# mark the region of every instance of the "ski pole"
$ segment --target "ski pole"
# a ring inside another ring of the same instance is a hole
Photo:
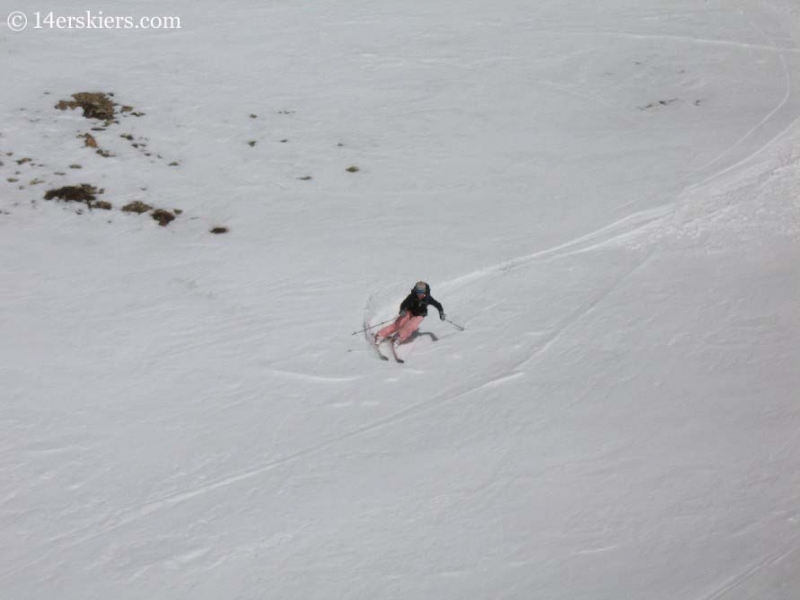
[[[465,329],[464,327],[453,322],[449,319],[446,318],[445,321],[446,321],[454,326],[461,331],[465,331]]]
[[[354,332],[350,335],[356,335],[364,332],[374,328],[388,323],[394,321],[397,317],[384,321],[365,328]]]

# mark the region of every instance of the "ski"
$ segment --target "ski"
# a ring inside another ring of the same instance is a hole
[[[379,344],[373,344],[375,343],[371,344],[375,350],[376,353],[380,359],[384,361],[388,361],[390,359],[382,353],[380,349]]]
[[[375,339],[370,332],[371,326],[370,328],[365,320],[364,325],[365,327],[362,331],[364,335],[365,340],[368,345],[373,348],[378,358],[384,361],[388,361],[390,359],[382,353],[379,347],[379,344],[375,344]],[[355,334],[360,332],[354,332]]]
[[[380,344],[375,342],[375,340],[371,334],[365,329],[365,338],[369,346],[373,348],[378,358],[384,361],[388,361],[390,359],[380,351],[380,347],[379,349]]]
[[[391,347],[392,353],[397,363],[404,364],[405,360],[400,358],[398,354],[397,355],[397,350],[394,344],[392,342]]]

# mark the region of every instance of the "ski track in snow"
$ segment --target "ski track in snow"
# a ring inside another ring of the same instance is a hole
[[[271,373],[278,376],[293,379],[316,383],[341,383],[355,381],[362,378],[361,376],[342,377],[326,376],[284,370],[272,369]]]
[[[744,168],[754,159],[772,147],[781,139],[792,131],[800,121],[800,115],[796,115],[780,127],[780,130],[764,143],[748,152],[745,156],[729,166],[724,167],[694,183],[687,186],[676,202],[673,211],[672,222],[675,227],[682,228],[700,218],[706,218],[717,211],[707,210],[698,217],[694,217],[683,221],[679,221],[680,212],[691,202],[692,193],[696,193],[715,181],[736,171]],[[776,52],[782,65],[785,85],[785,92],[780,102],[743,136],[724,151],[695,171],[698,175],[718,163],[769,123],[780,111],[790,103],[794,96],[792,79],[785,54],[800,52],[797,48],[791,49],[779,48],[776,42],[764,32],[748,16],[748,24],[771,43],[763,49],[770,49]]]
[[[484,384],[478,387],[483,388],[489,388],[498,387],[503,385],[508,382],[525,376],[525,372],[515,372],[513,373],[495,378]]]
[[[780,53],[795,53],[800,54],[800,49],[794,48],[781,48],[773,44],[756,44],[732,40],[703,38],[687,36],[656,34],[648,34],[620,31],[604,31],[594,30],[590,31],[572,30],[540,30],[536,33],[595,37],[602,36],[606,37],[641,40],[669,41],[737,48],[748,50],[759,50]]]
[[[723,159],[761,129],[780,111],[789,103],[793,96],[793,90],[790,72],[785,55],[787,53],[795,53],[800,52],[797,48],[787,49],[779,48],[775,42],[754,23],[752,19],[748,18],[749,25],[762,36],[768,39],[771,45],[767,46],[761,49],[770,49],[776,53],[782,65],[785,83],[785,94],[776,107],[772,110],[738,140],[715,158],[700,167],[697,171],[701,173]],[[800,117],[795,117],[768,141],[748,154],[736,163],[713,174],[692,187],[700,187],[742,166],[763,152],[795,126]]]
[[[792,554],[800,552],[800,548],[794,546],[786,550],[782,550],[776,553],[767,555],[764,559],[753,564],[740,573],[734,576],[728,580],[720,587],[709,595],[702,596],[696,600],[723,600],[754,577],[764,571],[779,564],[786,558]]]
[[[615,280],[606,288],[602,290],[593,298],[565,318],[563,324],[554,330],[546,337],[543,345],[529,357],[516,366],[517,369],[538,359],[557,343],[561,337],[579,323],[584,317],[588,315],[620,286],[624,282],[645,266],[654,255],[656,250],[654,246],[648,254]]]
[[[500,273],[506,273],[535,261],[559,259],[602,248],[624,241],[631,240],[635,237],[649,231],[653,231],[665,222],[667,217],[672,214],[673,204],[631,214],[599,229],[557,246],[514,258],[489,266],[441,283],[440,286],[456,290],[486,277]]]

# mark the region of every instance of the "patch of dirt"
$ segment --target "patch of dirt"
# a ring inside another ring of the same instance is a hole
[[[84,146],[92,148],[96,148],[98,147],[96,139],[90,133],[85,133],[85,134],[77,136],[84,139]]]
[[[74,202],[84,204],[90,209],[110,210],[112,206],[109,202],[96,200],[96,196],[103,193],[104,189],[99,189],[89,184],[81,184],[76,186],[65,186],[47,191],[44,195],[44,200],[59,200],[65,202]]]
[[[73,101],[61,100],[56,106],[57,109],[63,110],[81,108],[83,111],[83,116],[88,119],[96,119],[108,122],[113,120],[115,115],[114,103],[107,94],[98,92],[79,92],[72,95]]]
[[[133,116],[138,117],[145,116],[145,113],[141,112],[138,112],[134,111],[134,107],[127,105],[123,105],[120,109],[120,113],[125,113],[130,114]]]
[[[215,234],[223,234],[228,233],[229,229],[226,227],[215,227],[210,230],[210,233]]]
[[[95,200],[96,196],[99,192],[94,186],[87,184],[81,184],[76,186],[67,186],[47,191],[44,196],[44,200],[51,200],[56,199],[68,202],[76,202],[89,203]]]
[[[95,149],[96,153],[101,156],[107,158],[113,156],[111,152],[100,147],[95,137],[89,133],[85,133],[83,134],[79,134],[77,137],[84,140],[84,146],[90,148]]]
[[[175,209],[172,211],[153,207],[141,201],[134,201],[123,206],[121,210],[125,212],[140,214],[151,212],[151,217],[158,222],[160,226],[165,227],[177,217],[175,216],[182,214],[183,211],[179,209]]]
[[[138,214],[142,214],[153,210],[153,207],[140,201],[134,201],[122,207],[122,212],[132,212]]]
[[[172,212],[162,209],[157,209],[151,214],[152,218],[158,222],[160,226],[165,227],[172,221],[176,218]]]

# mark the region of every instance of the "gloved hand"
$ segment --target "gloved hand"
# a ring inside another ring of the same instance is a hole
[[[444,312],[442,311],[439,312],[440,319],[441,321],[445,321],[446,320],[446,316]]]

